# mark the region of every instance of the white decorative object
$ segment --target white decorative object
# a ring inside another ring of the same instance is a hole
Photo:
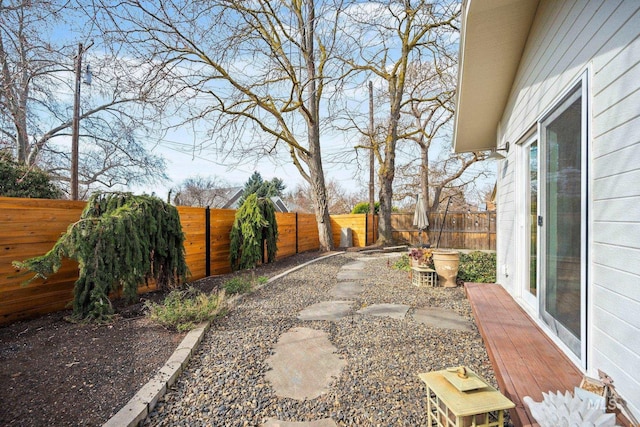
[[[564,395],[559,391],[555,394],[551,392],[547,393],[543,393],[543,402],[536,402],[529,396],[524,397],[524,403],[528,406],[532,416],[534,417],[541,427],[615,427],[615,414],[605,412],[605,408],[601,401],[595,401],[591,399],[583,399],[578,395],[574,396],[567,390]]]

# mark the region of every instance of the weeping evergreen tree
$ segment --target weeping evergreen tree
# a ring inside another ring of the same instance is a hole
[[[230,262],[233,270],[255,268],[258,262],[264,259],[268,263],[275,261],[277,249],[278,230],[275,215],[275,206],[269,198],[259,198],[255,193],[248,196],[236,213],[230,236]],[[266,241],[266,259],[263,255]]]
[[[174,288],[184,281],[188,273],[184,250],[184,237],[177,209],[153,196],[136,196],[129,193],[95,193],[89,200],[78,222],[71,224],[49,252],[41,256],[14,263],[16,267],[36,272],[34,278],[44,278],[58,271],[63,258],[71,258],[79,262],[79,278],[74,284],[73,317],[78,320],[83,319],[101,321],[107,320],[114,312],[108,294],[121,288],[123,295],[128,301],[136,300],[138,285],[155,279],[158,289]]]

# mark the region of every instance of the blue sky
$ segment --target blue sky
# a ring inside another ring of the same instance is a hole
[[[213,176],[220,177],[231,185],[242,185],[254,171],[259,171],[265,180],[275,177],[284,179],[288,189],[293,190],[297,184],[304,183],[302,178],[286,156],[278,160],[265,158],[257,163],[250,161],[240,162],[236,159],[231,159],[212,148],[202,148],[200,135],[207,134],[206,124],[198,124],[195,128],[187,126],[164,135],[161,141],[148,141],[147,148],[165,158],[167,167],[165,171],[169,178],[169,182],[153,185],[137,186],[126,189],[134,191],[153,192],[161,198],[165,198],[170,188],[174,188],[186,179],[197,175],[206,177]],[[326,179],[338,181],[344,188],[351,191],[359,190],[364,181],[368,179],[368,171],[365,164],[360,165],[364,170],[358,170],[354,155],[347,161],[332,162],[338,153],[352,152],[361,137],[353,132],[342,132],[322,133],[322,145],[325,175]],[[368,92],[365,85],[356,83],[349,89],[352,99],[349,104],[362,113],[366,113]],[[377,92],[382,89],[383,82],[374,80]],[[56,30],[55,35],[70,37],[68,32]],[[94,55],[100,55],[100,48],[96,46],[90,53]],[[360,153],[359,158],[363,160],[367,157],[366,153]],[[83,96],[92,96],[91,90],[87,90]],[[72,45],[78,41],[72,40],[68,43]]]

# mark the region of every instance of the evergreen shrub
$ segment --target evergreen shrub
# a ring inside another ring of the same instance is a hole
[[[275,206],[269,198],[258,198],[256,194],[250,194],[236,213],[230,236],[230,261],[232,270],[248,269],[255,268],[260,261],[267,263],[275,261],[277,250],[278,229],[275,214]]]
[[[460,256],[460,264],[457,279],[466,282],[489,283],[495,283],[496,279],[496,256],[495,252],[487,252],[475,251],[467,254],[461,253]]]
[[[88,201],[79,221],[70,225],[51,250],[44,255],[19,262],[13,262],[16,267],[36,272],[34,278],[46,278],[57,271],[64,257],[76,260],[79,264],[79,277],[74,286],[73,319],[107,321],[114,311],[108,294],[122,289],[123,296],[129,301],[136,301],[138,285],[154,280],[159,290],[176,288],[185,279],[188,273],[184,250],[184,237],[177,209],[153,196],[136,196],[129,193],[95,193]]]
[[[62,193],[51,181],[49,176],[38,168],[22,165],[13,160],[9,154],[0,151],[0,196],[9,197],[34,198],[55,199],[61,197]]]

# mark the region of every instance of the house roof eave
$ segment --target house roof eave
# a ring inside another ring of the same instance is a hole
[[[497,126],[502,117],[538,5],[539,0],[465,0],[463,6],[456,107],[454,127],[454,151],[459,152],[480,151],[495,148]]]

